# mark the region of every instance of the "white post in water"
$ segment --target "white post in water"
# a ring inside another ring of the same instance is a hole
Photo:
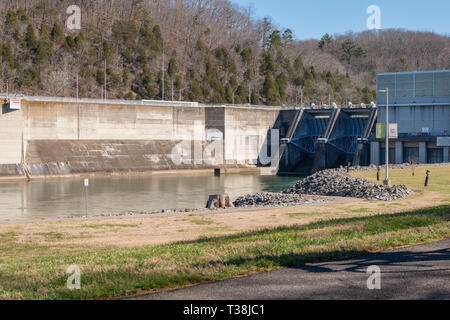
[[[85,205],[86,219],[88,216],[88,193],[89,179],[84,179],[85,196]]]

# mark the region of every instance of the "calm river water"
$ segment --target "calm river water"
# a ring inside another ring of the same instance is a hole
[[[285,189],[298,181],[298,177],[263,176],[252,174],[231,174],[219,177],[202,175],[190,176],[154,176],[132,177],[111,177],[93,178],[89,179],[88,197],[89,215],[112,214],[118,214],[130,211],[142,212],[157,211],[165,209],[205,208],[209,194],[228,193],[233,200],[240,195],[259,192],[278,192]],[[62,179],[56,180],[24,182],[0,182],[0,221],[15,221],[46,218],[59,218],[85,215],[84,179]]]

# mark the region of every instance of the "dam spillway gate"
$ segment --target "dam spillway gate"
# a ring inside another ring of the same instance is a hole
[[[361,107],[357,108],[346,108],[312,109],[302,108],[294,111],[290,110],[280,114],[281,121],[278,126],[281,130],[280,152],[279,173],[290,173],[309,174],[323,169],[337,167],[341,165],[346,165],[350,162],[354,165],[368,165],[370,161],[369,157],[370,149],[369,138],[374,128],[378,112],[376,107]]]

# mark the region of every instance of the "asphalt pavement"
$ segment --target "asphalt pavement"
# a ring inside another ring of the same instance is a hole
[[[260,274],[252,276],[199,285],[167,292],[164,292],[132,298],[139,300],[290,300],[329,299],[339,300],[358,299],[366,300],[383,299],[406,300],[415,299],[441,299],[450,300],[450,238],[444,241],[387,251],[347,260],[305,265],[294,269],[290,268]],[[377,266],[380,272],[380,277],[373,273],[368,273],[368,267]],[[368,280],[370,276],[369,285],[373,290],[368,289]]]

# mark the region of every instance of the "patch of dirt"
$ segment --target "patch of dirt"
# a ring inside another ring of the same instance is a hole
[[[367,216],[394,213],[401,211],[423,208],[435,204],[443,199],[442,194],[435,192],[423,192],[404,200],[394,201],[400,205],[387,207],[378,201],[367,201],[359,199],[331,197],[327,203],[306,205],[295,207],[255,209],[234,209],[219,211],[169,215],[104,218],[95,218],[79,220],[65,220],[41,222],[14,222],[0,224],[0,234],[11,232],[18,232],[13,242],[40,245],[100,248],[109,247],[133,247],[162,244],[179,241],[191,241],[203,237],[207,237],[229,235],[252,230],[285,226],[304,225],[321,220]],[[212,225],[196,225],[190,221],[196,219],[200,220],[207,219],[213,223]],[[51,233],[61,235],[58,239],[46,238],[41,234]],[[362,212],[358,212],[360,208],[367,208]],[[116,227],[121,224],[128,227]],[[213,229],[212,226],[221,226]]]

